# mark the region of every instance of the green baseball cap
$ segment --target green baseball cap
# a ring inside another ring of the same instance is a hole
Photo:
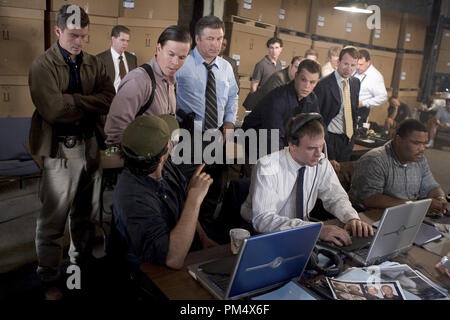
[[[168,114],[158,115],[160,116],[146,115],[137,117],[125,130],[122,139],[122,151],[128,156],[132,158],[142,157],[151,158],[161,153],[167,145],[173,131],[179,128],[178,122],[174,116]]]

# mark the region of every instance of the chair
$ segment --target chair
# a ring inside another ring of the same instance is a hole
[[[22,187],[23,179],[28,178],[40,177],[40,169],[26,149],[25,144],[28,140],[29,133],[31,122],[31,118],[0,118],[0,179],[8,181],[19,179],[21,189]]]
[[[434,145],[435,148],[439,149],[443,146],[450,147],[450,129],[440,129],[440,127],[437,131],[435,138]]]

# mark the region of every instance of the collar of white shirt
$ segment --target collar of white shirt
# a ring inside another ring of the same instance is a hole
[[[110,49],[112,57],[114,64],[118,66],[119,62],[119,57],[120,55],[111,47]],[[126,68],[127,66],[127,62],[125,54],[124,53],[122,54],[123,60],[124,61]]]

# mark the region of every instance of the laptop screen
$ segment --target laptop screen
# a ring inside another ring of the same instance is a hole
[[[374,240],[371,247],[367,260],[367,262],[377,258],[386,256],[405,249],[412,245],[422,222],[427,212],[431,202],[431,199],[424,199],[386,209],[384,213]]]
[[[318,223],[293,229],[247,238],[232,276],[232,282],[227,297],[231,298],[263,288],[269,287],[301,276],[320,233],[322,224]]]

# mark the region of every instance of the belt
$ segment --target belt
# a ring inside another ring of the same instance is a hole
[[[93,138],[93,133],[91,132],[92,133],[77,135],[71,135],[57,136],[57,141],[60,142],[64,143],[64,145],[68,148],[73,148],[76,144],[77,141],[83,141],[91,138],[92,136]]]

